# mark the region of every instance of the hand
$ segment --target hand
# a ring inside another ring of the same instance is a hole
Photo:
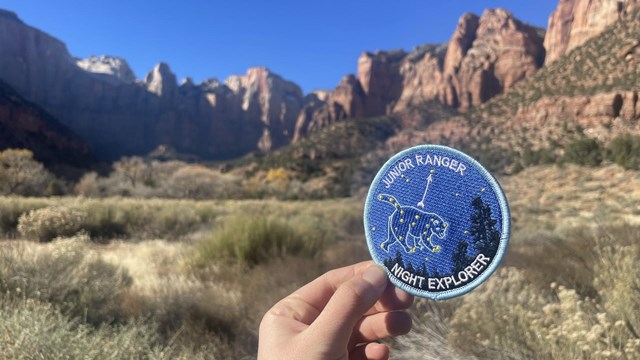
[[[409,333],[412,324],[410,316],[402,310],[407,309],[413,302],[413,297],[403,291],[392,286],[388,281],[386,271],[380,266],[368,261],[327,272],[274,305],[264,316],[260,326],[258,356],[258,360],[329,359],[389,359],[389,349],[386,345],[377,343],[376,340]]]

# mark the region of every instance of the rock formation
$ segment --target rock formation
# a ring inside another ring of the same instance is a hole
[[[571,50],[581,45],[588,40],[599,34],[607,27],[618,20],[632,9],[640,6],[640,0],[560,0],[556,9],[549,18],[547,35],[544,42],[547,53],[545,63],[553,62]]]
[[[0,80],[0,150],[11,148],[25,148],[33,151],[35,158],[47,165],[63,164],[78,167],[88,166],[94,159],[89,145],[51,116],[37,106],[25,100],[8,85]]]
[[[290,142],[304,101],[301,88],[263,68],[249,69],[246,75],[232,77],[223,83],[211,78],[198,85],[186,80],[179,87],[174,75],[167,64],[160,63],[141,81],[135,81],[132,71],[123,60],[109,56],[93,57],[83,60],[72,58],[62,42],[25,24],[13,13],[0,10],[0,77],[31,101],[37,103],[89,142],[101,159],[114,159],[124,155],[145,154],[162,144],[173,147],[179,152],[192,154],[209,159],[222,159],[240,156],[253,151],[270,151]]]
[[[31,101],[37,103],[89,142],[102,159],[113,159],[123,155],[144,154],[162,144],[182,152],[210,159],[226,159],[252,152],[270,152],[334,122],[352,118],[416,112],[435,101],[465,111],[513,88],[515,83],[534,74],[546,62],[551,62],[594,36],[639,5],[640,0],[611,1],[605,0],[561,0],[549,21],[549,31],[544,39],[542,30],[522,23],[502,8],[486,10],[482,15],[463,14],[448,43],[439,45],[422,45],[409,52],[403,50],[364,52],[358,60],[357,74],[344,76],[334,90],[312,92],[305,97],[298,86],[261,67],[249,69],[245,75],[234,75],[223,81],[208,79],[197,85],[189,77],[179,84],[167,64],[159,64],[138,82],[125,60],[104,55],[81,60],[72,58],[62,42],[23,23],[12,13],[0,10],[0,77]],[[619,57],[629,66],[637,55],[637,41],[626,45]],[[531,88],[531,96],[537,99],[546,91],[559,87],[548,77],[539,81],[545,88]],[[629,113],[628,104],[632,103],[625,94],[621,113]],[[593,106],[576,100],[585,107],[585,112]]]
[[[90,73],[100,76],[107,81],[114,81],[114,80],[127,83],[132,83],[136,81],[135,75],[126,60],[118,57],[103,55],[101,56],[93,56],[83,59],[77,59],[76,62],[77,66]]]
[[[544,62],[543,34],[541,30],[522,23],[504,9],[485,10],[481,17],[468,13],[461,17],[449,43],[442,45],[423,45],[408,53],[398,51],[363,53],[359,59],[357,77],[346,76],[331,94],[323,107],[314,106],[313,115],[306,115],[298,119],[297,132],[294,139],[332,122],[346,118],[373,116],[409,111],[419,105],[434,100],[464,110],[484,102],[508,89],[516,82],[534,73]]]

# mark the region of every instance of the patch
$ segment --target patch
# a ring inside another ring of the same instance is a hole
[[[369,250],[375,262],[384,265],[393,284],[414,295],[439,300],[462,295],[481,284],[495,271],[502,259],[507,247],[510,234],[510,213],[504,192],[491,174],[475,160],[462,152],[448,147],[435,145],[422,145],[402,151],[386,162],[375,178],[369,190],[365,206],[364,218],[365,232]]]

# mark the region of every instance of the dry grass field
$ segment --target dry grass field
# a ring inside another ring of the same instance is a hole
[[[0,206],[0,306],[0,347],[4,357],[15,359],[54,358],[249,359],[255,357],[258,324],[263,313],[275,301],[326,270],[368,258],[362,228],[362,199],[306,201],[246,200],[205,201],[117,198],[92,199],[75,197],[49,198],[1,197]],[[511,246],[499,271],[485,284],[462,298],[441,302],[418,300],[412,309],[415,329],[408,335],[390,342],[395,359],[636,359],[640,351],[640,193],[640,173],[613,166],[591,168],[568,166],[532,167],[516,175],[500,179],[512,207],[514,227]]]

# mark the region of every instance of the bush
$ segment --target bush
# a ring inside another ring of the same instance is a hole
[[[85,234],[70,238],[60,238],[45,245],[35,246],[25,242],[17,241],[4,245],[0,254],[0,292],[12,294],[17,298],[34,299],[53,304],[66,315],[96,324],[114,321],[120,315],[120,297],[131,284],[131,277],[121,269],[107,263],[88,250],[89,239]]]
[[[451,318],[449,340],[457,348],[476,356],[495,359],[532,358],[567,359],[589,358],[636,359],[640,351],[640,316],[640,272],[636,262],[640,255],[639,228],[622,227],[583,233],[582,237],[570,240],[582,245],[583,250],[576,250],[576,255],[582,259],[584,268],[594,274],[583,287],[594,287],[596,292],[591,296],[586,296],[577,290],[556,282],[543,286],[532,282],[536,277],[535,272],[528,268],[503,267],[484,285],[465,296]],[[561,269],[555,272],[557,281],[566,282],[572,276],[570,269]],[[593,251],[596,257],[587,255]]]
[[[231,217],[209,238],[203,241],[199,247],[196,263],[201,265],[217,260],[224,260],[250,266],[254,266],[274,258],[291,255],[313,256],[320,247],[320,243],[313,237],[309,238],[304,234],[297,231],[287,223],[263,216],[244,215]]]
[[[608,148],[609,159],[626,169],[631,169],[636,170],[640,169],[640,136],[636,135],[624,134],[613,139]]]
[[[565,149],[564,160],[575,164],[589,166],[596,166],[600,165],[603,159],[603,152],[601,144],[597,140],[589,138],[581,138],[570,143]]]
[[[33,158],[33,154],[30,150],[18,149],[8,149],[0,152],[0,194],[13,194],[27,196],[51,195],[51,191],[55,190],[55,179],[42,165]]]
[[[158,334],[157,327],[153,322],[136,320],[117,326],[100,326],[96,328],[79,320],[68,318],[53,305],[33,300],[15,300],[6,298],[0,298],[0,317],[2,321],[0,328],[0,349],[2,349],[2,358],[11,359],[166,359],[225,359],[234,358],[225,343],[210,336],[209,344],[196,350],[165,343]]]
[[[87,215],[82,211],[70,207],[62,206],[51,206],[45,208],[33,210],[21,215],[18,221],[18,230],[21,235],[29,239],[44,242],[50,241],[56,237],[63,236],[70,236],[75,234],[81,229]]]
[[[171,175],[166,185],[166,190],[169,196],[179,198],[201,199],[224,198],[229,198],[238,197],[240,190],[240,180],[228,174],[223,174],[200,165],[190,165],[181,168]]]

